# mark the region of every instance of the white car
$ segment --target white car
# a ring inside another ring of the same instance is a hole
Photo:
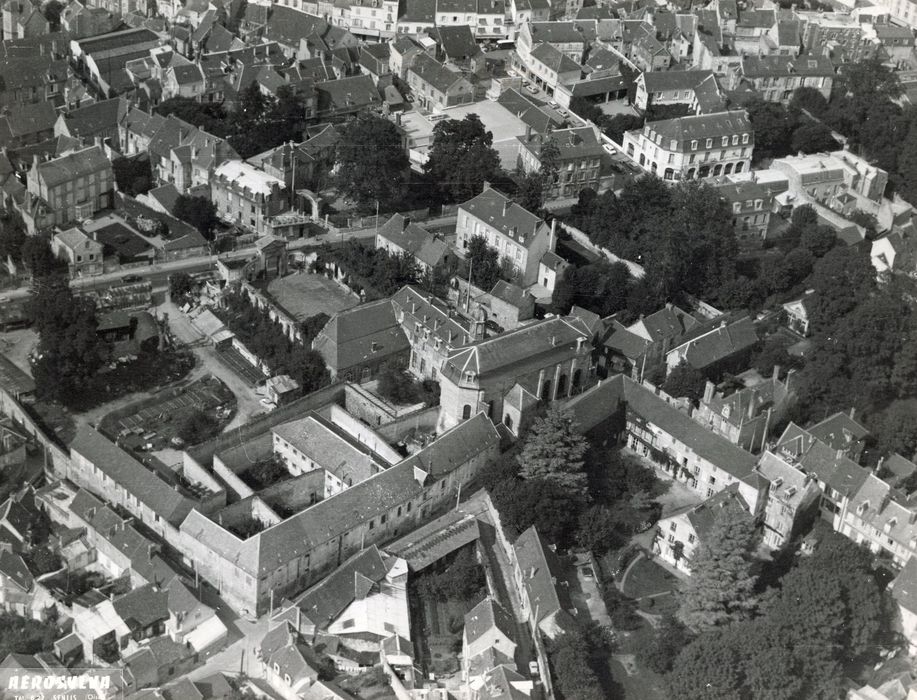
[[[535,677],[539,675],[539,667],[537,661],[529,661],[529,672],[531,676]]]
[[[616,149],[610,144],[605,143],[602,147],[608,154],[612,155],[616,155],[617,153]]]
[[[552,108],[557,108],[559,107],[558,103],[555,102],[557,101],[550,101],[549,104]]]
[[[535,87],[531,85],[525,85],[525,90],[534,95],[538,94],[539,90]]]

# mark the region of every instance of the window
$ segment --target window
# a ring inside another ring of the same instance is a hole
[[[670,524],[670,531],[675,532],[677,529],[677,523],[674,521],[673,520]]]
[[[731,142],[733,146],[738,145],[738,135],[733,135],[732,138]]]
[[[467,404],[466,403],[463,407],[462,416],[463,420],[466,420],[470,418],[471,414],[471,406]]]
[[[713,475],[709,476],[708,481],[710,485],[715,485],[716,483],[716,479]]]
[[[742,135],[742,144],[748,144],[749,142],[749,133],[748,135],[747,133]]]
[[[721,147],[725,147],[729,145],[729,137],[727,136],[723,136],[721,140]]]
[[[692,140],[691,143],[690,148],[691,146],[691,150],[696,150],[698,147],[698,141],[696,140]]]
[[[707,140],[706,138],[706,148],[709,149],[713,147],[713,140],[712,138],[708,138]]]
[[[375,524],[374,520],[370,520],[369,523],[369,529],[372,530],[374,529],[375,525]]]
[[[688,542],[690,543],[694,543],[695,539],[696,539],[694,534],[689,534],[688,538]]]

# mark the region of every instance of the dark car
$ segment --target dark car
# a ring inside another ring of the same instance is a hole
[[[143,278],[139,275],[133,274],[122,278],[122,282],[128,284],[137,283],[142,282]]]

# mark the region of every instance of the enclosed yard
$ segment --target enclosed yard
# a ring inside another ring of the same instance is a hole
[[[196,415],[202,414],[213,420],[216,432],[230,419],[236,405],[235,395],[219,380],[211,377],[199,380],[181,389],[165,392],[162,396],[143,401],[108,415],[100,423],[100,430],[111,438],[116,439],[127,449],[158,450],[171,444],[181,446],[174,442],[186,421]]]
[[[355,295],[349,293],[336,283],[320,274],[301,272],[271,281],[268,286],[267,291],[278,305],[299,321],[303,321],[320,313],[324,313],[331,316],[340,311],[355,307],[360,301]]]

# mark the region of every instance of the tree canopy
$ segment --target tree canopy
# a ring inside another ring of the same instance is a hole
[[[214,236],[213,228],[218,222],[215,204],[207,197],[182,194],[176,200],[173,213],[175,217],[193,226],[208,240],[213,240]]]
[[[754,589],[756,578],[753,573],[754,553],[758,540],[753,519],[735,503],[719,508],[708,531],[703,535],[689,562],[691,575],[684,583],[679,595],[678,619],[693,631],[706,631],[749,617],[757,605]]]
[[[424,167],[426,173],[439,183],[444,201],[455,202],[464,202],[481,193],[485,181],[492,180],[500,170],[499,156],[493,146],[493,134],[485,128],[479,116],[471,112],[462,119],[444,119],[437,123],[433,131],[433,141],[428,160]]]
[[[545,416],[536,419],[526,437],[519,459],[521,467],[521,476],[525,479],[543,479],[556,482],[572,493],[585,497],[587,488],[583,457],[588,449],[588,443],[582,435],[568,410],[560,408],[551,407]]]
[[[89,384],[106,359],[107,347],[97,334],[97,321],[94,302],[89,297],[74,297],[66,279],[59,277],[45,277],[34,284],[29,304],[29,312],[39,336],[36,361],[32,370],[39,396],[66,403],[76,398]]]
[[[409,160],[402,143],[402,136],[394,122],[371,114],[361,114],[341,127],[341,137],[337,145],[336,156],[338,169],[337,185],[342,194],[364,210],[372,210],[378,204],[382,211],[389,211],[403,196],[406,173],[409,167]]]

